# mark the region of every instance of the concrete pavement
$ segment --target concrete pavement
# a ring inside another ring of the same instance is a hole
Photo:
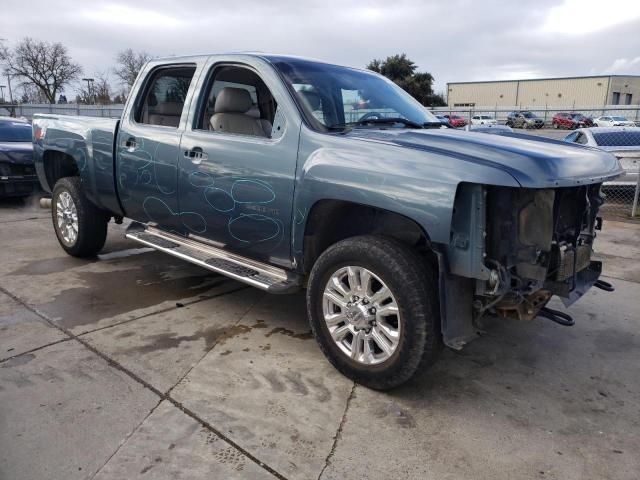
[[[56,242],[47,213],[32,204],[0,203],[0,377],[0,479],[264,478],[321,479],[397,478],[470,479],[486,478],[633,479],[640,470],[640,386],[638,379],[640,336],[640,225],[607,221],[598,241],[598,253],[605,261],[605,276],[618,287],[613,295],[594,289],[570,310],[577,324],[569,329],[540,318],[528,323],[492,321],[485,335],[460,352],[445,351],[437,365],[401,388],[385,394],[357,386],[336,372],[323,357],[309,333],[303,295],[271,296],[123,240],[121,227],[112,224],[106,248],[97,259],[79,260],[66,256]]]

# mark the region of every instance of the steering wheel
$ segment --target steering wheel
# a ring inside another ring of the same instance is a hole
[[[367,121],[365,120],[374,119],[379,119],[384,118],[383,114],[379,112],[368,112],[358,119],[358,122]]]

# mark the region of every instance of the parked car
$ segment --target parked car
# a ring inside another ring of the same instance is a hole
[[[539,129],[544,127],[544,120],[538,117],[530,111],[523,111],[519,112],[513,112],[509,114],[506,123],[507,126],[514,128],[524,128],[522,129],[534,128]]]
[[[629,126],[634,128],[635,123],[622,116],[601,116],[593,120],[594,126],[599,127]]]
[[[8,117],[0,117],[0,197],[26,197],[38,190],[39,185],[34,166],[33,159],[32,131],[30,123],[25,120]]]
[[[438,120],[439,121],[444,125],[449,125],[449,119],[446,117],[442,115],[435,115]]]
[[[486,125],[467,125],[465,128],[466,131],[470,131],[482,133],[499,134],[504,134],[513,133],[513,129],[507,126],[495,124],[490,124]]]
[[[324,354],[339,371],[369,388],[387,389],[401,384],[435,360],[441,343],[457,349],[477,337],[480,318],[489,315],[525,320],[541,315],[559,323],[570,324],[570,317],[545,306],[554,294],[570,305],[593,286],[610,289],[599,277],[602,263],[591,259],[602,182],[623,173],[617,161],[608,153],[547,139],[475,134],[442,127],[437,119],[393,82],[373,72],[292,57],[255,54],[230,54],[154,59],[142,68],[120,120],[45,114],[34,118],[34,150],[39,181],[52,195],[52,227],[62,248],[72,256],[91,257],[104,246],[109,220],[131,219],[126,238],[276,295],[305,288],[310,326]],[[345,122],[344,115],[354,103],[354,92],[366,92],[366,101],[385,111],[387,116]]]
[[[564,140],[566,142],[596,147],[611,153],[618,159],[625,173],[616,179],[605,183],[604,187],[612,187],[610,186],[634,188],[637,184],[640,167],[640,127],[606,127],[604,128],[591,128],[581,129],[566,136]]]
[[[496,125],[497,121],[493,116],[489,115],[473,115],[470,123],[473,125]]]
[[[458,115],[452,114],[447,114],[443,116],[447,119],[450,126],[456,128],[463,127],[468,124],[467,123],[466,119],[463,117]]]
[[[584,116],[583,114],[577,113],[559,112],[554,115],[552,119],[552,127],[557,129],[559,128],[574,129],[588,127],[593,126],[593,122],[591,118]]]

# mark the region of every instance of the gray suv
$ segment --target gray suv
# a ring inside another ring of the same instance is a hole
[[[520,111],[518,112],[511,112],[507,118],[506,125],[513,128],[525,128],[523,129],[534,128],[539,129],[544,127],[544,120],[538,117],[530,111]]]

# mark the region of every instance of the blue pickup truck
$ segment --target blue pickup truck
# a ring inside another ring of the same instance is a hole
[[[603,225],[597,211],[603,202],[600,185],[623,172],[613,155],[591,148],[517,134],[489,135],[447,128],[397,85],[372,72],[293,57],[256,54],[230,54],[157,59],[142,69],[120,120],[38,114],[33,123],[35,165],[42,187],[52,193],[53,228],[63,250],[78,258],[95,255],[104,245],[108,222],[130,219],[127,238],[274,294],[306,289],[309,322],[321,349],[336,368],[362,384],[379,389],[394,388],[434,361],[443,344],[458,349],[477,335],[484,315],[527,321],[540,315],[569,326],[572,317],[545,306],[554,294],[570,305],[593,286],[611,291],[612,287],[600,279],[601,263],[591,259],[596,230]]]

